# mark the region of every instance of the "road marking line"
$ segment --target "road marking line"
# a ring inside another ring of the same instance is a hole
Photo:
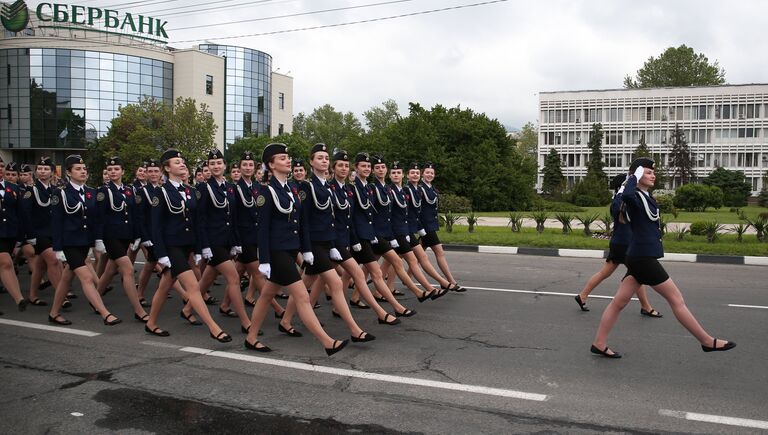
[[[231,359],[281,367],[314,372],[331,374],[339,376],[373,380],[392,383],[410,385],[416,385],[447,390],[460,391],[494,396],[514,398],[535,401],[548,401],[548,395],[481,386],[437,381],[360,371],[337,368],[255,356],[229,352],[218,351],[193,347],[185,347],[178,350],[185,352]]]
[[[733,304],[728,304],[729,307],[748,308],[767,309],[768,309],[768,306],[749,305]]]
[[[659,412],[660,415],[688,420],[743,427],[763,429],[768,429],[768,421],[731,417],[680,411],[669,410],[661,409]]]
[[[88,337],[93,337],[101,335],[101,333],[84,330],[53,326],[39,324],[27,322],[4,319],[0,319],[0,324],[4,324],[14,326],[57,332]]]
[[[463,286],[464,288],[469,289],[489,291],[504,292],[512,293],[535,294],[539,295],[560,296],[565,296],[572,297],[576,295],[572,293],[552,292],[538,291],[524,290],[520,290],[497,288],[477,287]],[[613,299],[613,296],[595,295],[590,295],[589,298],[608,299]],[[638,300],[635,296],[631,300]]]

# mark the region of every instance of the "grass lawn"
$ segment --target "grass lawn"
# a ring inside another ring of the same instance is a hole
[[[544,233],[539,234],[532,228],[525,228],[519,233],[512,232],[508,227],[476,227],[475,233],[468,233],[466,225],[454,225],[452,233],[448,233],[443,227],[439,233],[442,243],[451,244],[486,245],[528,247],[566,248],[581,249],[607,249],[609,241],[584,236],[581,230],[565,236],[560,229],[546,229]],[[755,235],[745,235],[742,243],[736,242],[736,235],[724,234],[714,243],[708,243],[704,236],[696,236],[686,235],[683,241],[673,240],[674,235],[668,234],[663,241],[665,252],[674,253],[690,253],[728,255],[764,256],[768,255],[768,243],[758,243]]]
[[[710,221],[714,220],[720,223],[727,224],[735,224],[741,222],[735,212],[730,212],[728,207],[724,207],[718,210],[711,209],[705,212],[692,212],[680,211],[677,218],[670,214],[664,214],[664,218],[666,222],[685,222],[690,223],[698,221]],[[761,213],[768,213],[768,207],[749,206],[741,209],[752,219],[756,218]],[[607,205],[602,207],[585,207],[586,211],[577,214],[580,215],[598,214],[600,217],[610,209]],[[510,212],[478,212],[477,215],[484,217],[497,217],[508,218]],[[549,212],[550,217],[554,218],[555,212]],[[527,218],[531,212],[522,212]]]

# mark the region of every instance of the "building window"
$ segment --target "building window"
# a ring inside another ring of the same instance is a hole
[[[213,76],[209,75],[206,75],[206,87],[205,87],[207,96],[208,95],[213,95]]]
[[[283,92],[279,92],[278,95],[278,107],[280,110],[284,110],[285,108],[285,95]]]
[[[284,134],[284,124],[280,123],[278,125],[278,135],[280,135]]]

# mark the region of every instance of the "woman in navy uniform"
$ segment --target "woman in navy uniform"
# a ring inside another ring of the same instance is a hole
[[[268,280],[262,289],[253,311],[252,325],[244,344],[246,348],[260,352],[267,352],[272,350],[257,340],[257,332],[264,320],[270,303],[277,293],[280,287],[285,287],[293,298],[300,317],[304,324],[322,344],[327,354],[331,355],[342,349],[348,344],[348,340],[339,341],[332,338],[324,331],[313,311],[308,295],[295,265],[295,259],[301,246],[301,237],[308,237],[308,227],[300,220],[302,207],[297,194],[287,185],[287,178],[291,171],[291,163],[287,148],[284,144],[274,143],[266,146],[262,155],[265,172],[272,173],[272,178],[255,201],[258,209],[258,235],[259,270]]]
[[[70,155],[65,160],[64,166],[69,179],[64,188],[55,192],[51,198],[52,209],[52,227],[53,249],[56,256],[65,265],[48,318],[51,323],[67,325],[72,323],[59,314],[59,310],[70,288],[73,277],[77,276],[86,297],[95,311],[102,316],[104,324],[111,326],[121,323],[121,320],[107,310],[96,288],[93,278],[93,272],[86,264],[89,250],[97,240],[103,240],[102,227],[98,210],[96,190],[85,185],[88,175],[86,165],[80,155]]]
[[[34,247],[36,255],[36,263],[30,281],[30,303],[34,305],[43,306],[48,304],[38,298],[38,290],[41,286],[41,282],[43,278],[43,272],[46,272],[49,280],[49,285],[57,286],[62,272],[61,264],[56,257],[52,248],[51,218],[52,214],[51,199],[55,188],[51,185],[55,167],[50,157],[42,157],[35,169],[36,179],[33,185],[24,196],[24,204],[29,223],[27,231],[27,241]]]
[[[158,257],[158,264],[164,268],[161,279],[151,305],[150,317],[145,327],[146,332],[159,336],[169,336],[168,332],[157,327],[158,316],[168,296],[168,290],[177,279],[186,292],[188,301],[179,315],[190,322],[191,314],[183,310],[192,308],[209,329],[211,337],[220,342],[229,342],[232,338],[218,326],[210,314],[200,292],[197,279],[189,264],[190,255],[195,254],[195,260],[200,260],[201,246],[198,236],[197,207],[197,191],[192,187],[181,182],[182,177],[188,174],[184,160],[179,150],[169,149],[161,156],[161,164],[169,179],[157,189],[151,203],[152,208],[151,239],[154,255]]]
[[[239,317],[243,333],[250,327],[250,320],[241,297],[239,276],[232,258],[242,252],[237,227],[237,198],[234,185],[228,182],[225,177],[226,163],[220,150],[216,149],[209,152],[207,163],[212,175],[207,182],[199,186],[199,198],[197,206],[198,230],[198,238],[202,248],[202,256],[207,264],[199,284],[201,292],[205,293],[219,274],[223,275],[226,281],[226,298],[219,308],[221,314],[231,317]],[[234,310],[228,307],[230,303]]]
[[[115,273],[120,274],[124,291],[133,308],[135,319],[146,323],[149,317],[140,302],[135,283],[133,263],[128,255],[129,251],[137,251],[143,237],[142,230],[143,226],[141,216],[138,208],[141,203],[142,197],[135,194],[133,186],[123,185],[124,167],[122,159],[117,156],[112,156],[106,163],[107,174],[110,180],[106,185],[99,188],[97,192],[97,205],[101,221],[103,238],[95,241],[95,251],[108,254],[109,262],[104,273],[100,276],[97,289],[103,296]]]
[[[394,308],[397,317],[406,317],[414,315],[416,311],[405,308],[396,299],[384,280],[382,271],[372,245],[379,245],[377,249],[388,263],[393,265],[398,276],[401,280],[418,298],[419,302],[425,301],[436,293],[431,287],[429,292],[420,290],[414,285],[403,267],[400,259],[392,249],[389,241],[381,241],[377,239],[373,223],[375,208],[373,201],[375,187],[366,183],[371,173],[371,157],[366,153],[358,153],[355,158],[356,175],[353,186],[350,190],[352,194],[351,199],[354,203],[352,219],[354,230],[357,240],[352,242],[352,254],[356,261],[365,268],[370,275],[375,287]]]
[[[2,177],[4,181],[12,183],[18,186],[18,177],[19,165],[16,161],[12,161],[5,167],[5,171],[3,177]]]
[[[584,288],[574,299],[582,311],[590,311],[586,306],[586,300],[593,289],[610,276],[620,265],[625,263],[626,251],[632,236],[631,228],[626,222],[622,196],[624,189],[624,183],[627,178],[626,174],[619,174],[611,180],[610,187],[614,189],[615,194],[610,207],[610,211],[614,224],[614,230],[609,245],[609,253],[602,268],[589,279]],[[636,292],[641,304],[641,315],[657,318],[663,317],[657,310],[653,309],[649,302],[645,286],[640,286]]]
[[[11,256],[17,243],[25,239],[25,229],[27,221],[22,204],[22,194],[16,184],[7,180],[5,172],[5,165],[0,157],[0,280],[17,305],[19,311],[24,311],[28,304],[28,300],[24,298],[20,290],[20,286],[14,269],[13,260]]]
[[[302,257],[306,265],[305,274],[318,277],[314,280],[310,300],[317,299],[320,292],[327,288],[326,292],[331,297],[334,308],[333,315],[343,319],[350,331],[352,342],[365,342],[375,340],[374,336],[362,330],[355,321],[345,300],[342,282],[332,261],[342,261],[342,255],[336,247],[336,233],[332,193],[324,177],[329,167],[329,154],[326,145],[319,143],[311,147],[309,163],[312,171],[308,181],[299,185],[299,198],[301,202],[301,219],[303,227],[309,227],[302,239]],[[291,336],[301,336],[290,326],[294,307],[294,299],[289,299],[285,315],[278,326],[279,330]]]
[[[142,238],[141,244],[145,254],[145,262],[139,275],[137,290],[140,304],[144,307],[151,306],[144,296],[148,282],[157,264],[157,258],[154,254],[151,239],[151,203],[157,189],[161,184],[161,172],[159,162],[154,159],[149,159],[144,162],[145,174],[145,184],[136,190],[137,213],[139,216]]]
[[[735,342],[714,338],[706,332],[689,310],[679,289],[657,260],[664,256],[659,225],[660,213],[655,200],[648,191],[655,184],[654,161],[644,157],[634,161],[629,169],[630,173],[622,197],[626,210],[626,216],[629,220],[632,232],[632,236],[626,254],[625,263],[628,270],[614,298],[604,311],[596,336],[591,347],[591,352],[610,358],[620,358],[621,354],[610,349],[607,344],[607,338],[621,311],[629,302],[631,297],[641,285],[648,285],[666,299],[679,322],[699,341],[704,352],[726,351],[736,347]]]
[[[409,199],[408,204],[408,218],[410,235],[409,236],[409,243],[414,254],[424,272],[439,283],[441,290],[439,290],[434,298],[438,298],[444,295],[450,290],[456,290],[456,287],[451,287],[450,282],[441,276],[432,265],[425,251],[420,242],[420,238],[427,235],[426,231],[422,222],[422,206],[423,202],[422,192],[419,188],[419,184],[421,177],[420,167],[417,162],[413,162],[408,166],[407,179],[404,183],[407,187]],[[418,233],[419,238],[415,237]]]
[[[432,162],[428,162],[423,165],[422,172],[422,180],[418,185],[418,189],[421,193],[421,211],[420,218],[425,234],[419,240],[420,244],[424,251],[429,248],[433,250],[439,268],[445,277],[449,282],[449,290],[460,292],[466,291],[466,289],[460,286],[455,279],[448,264],[442,244],[437,234],[439,230],[438,214],[439,192],[432,184],[435,178],[435,166]],[[416,252],[418,257],[420,252]]]
[[[432,287],[420,267],[419,261],[414,253],[414,248],[411,247],[414,236],[410,232],[412,216],[409,213],[409,205],[411,201],[412,192],[403,186],[403,169],[399,162],[395,162],[390,170],[390,178],[392,182],[388,187],[391,192],[394,204],[392,215],[392,226],[395,238],[395,251],[399,256],[405,260],[408,265],[409,272],[423,287],[427,288]],[[443,289],[436,292],[431,298],[436,299],[446,294],[445,288],[449,284],[448,281],[441,278],[437,280]]]

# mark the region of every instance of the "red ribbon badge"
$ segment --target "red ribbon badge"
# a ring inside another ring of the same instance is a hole
[[[86,192],[85,195],[86,199],[91,199],[92,197],[91,192]]]
[[[297,190],[296,187],[292,187],[292,193],[296,195],[297,194]]]
[[[132,194],[132,190],[130,188],[126,188],[124,192],[125,196],[131,196]]]

